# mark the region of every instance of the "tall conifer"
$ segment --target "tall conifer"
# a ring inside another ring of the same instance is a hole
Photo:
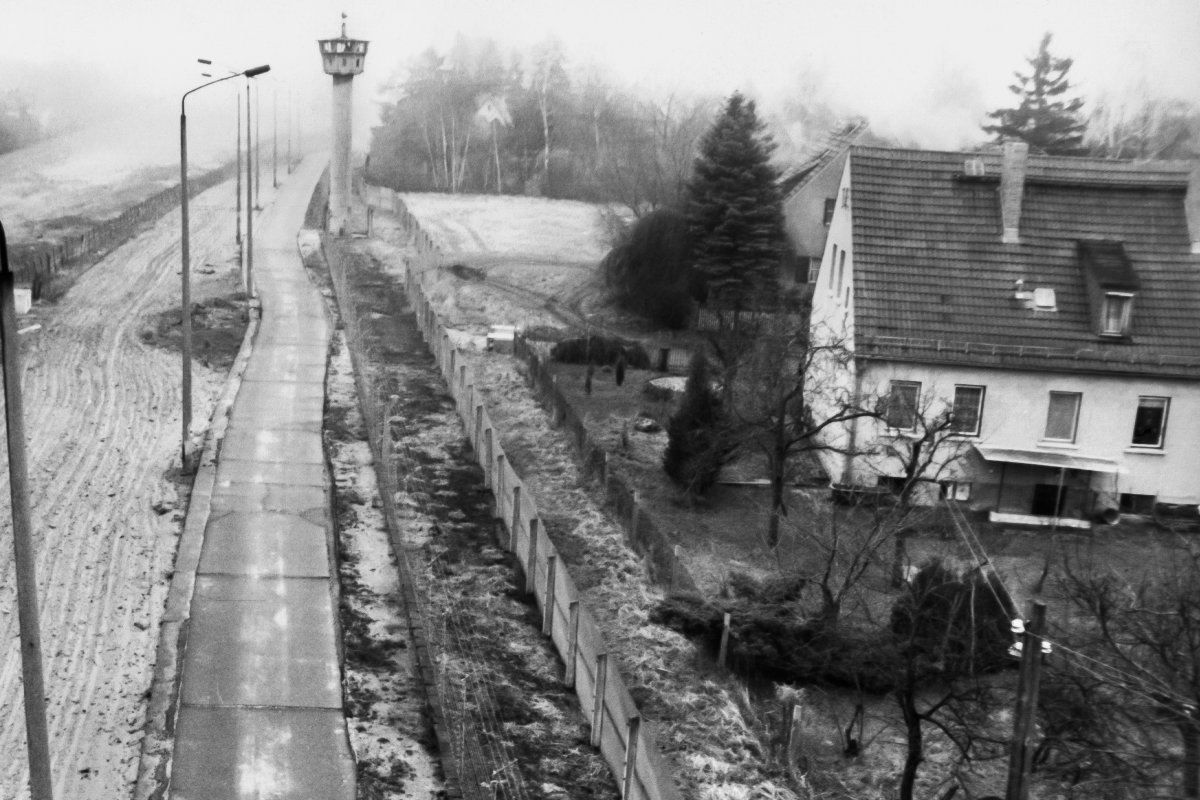
[[[776,146],[756,114],[755,103],[736,92],[728,100],[718,119],[703,137],[687,195],[687,217],[694,247],[695,266],[703,278],[707,294],[745,305],[752,297],[772,295],[783,244],[782,202],[777,183],[779,175],[768,159]]]
[[[987,114],[996,123],[982,126],[984,131],[994,135],[997,142],[1012,141],[1025,141],[1034,150],[1053,155],[1083,155],[1087,152],[1083,144],[1085,125],[1080,114],[1084,100],[1070,95],[1071,87],[1067,75],[1074,61],[1069,58],[1058,58],[1050,54],[1048,48],[1053,34],[1047,32],[1042,39],[1038,53],[1027,61],[1033,71],[1029,74],[1014,73],[1018,82],[1008,87],[1021,100],[1016,108],[998,109]]]

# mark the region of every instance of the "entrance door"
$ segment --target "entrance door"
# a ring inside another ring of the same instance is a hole
[[[1036,484],[1034,487],[1031,513],[1036,516],[1048,516],[1055,517],[1060,516],[1065,503],[1068,487],[1064,486],[1060,488],[1057,484]]]

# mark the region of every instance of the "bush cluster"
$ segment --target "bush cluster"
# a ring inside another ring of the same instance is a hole
[[[637,369],[650,369],[650,357],[640,344],[609,337],[594,336],[565,339],[555,344],[551,351],[552,359],[561,363],[578,364],[586,364],[590,363],[603,366],[615,366],[622,357],[627,367]]]

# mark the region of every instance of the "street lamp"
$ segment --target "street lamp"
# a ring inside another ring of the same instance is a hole
[[[208,86],[243,75],[250,78],[270,71],[270,65],[263,65],[211,80],[184,93],[181,98],[180,130],[181,174],[181,196],[182,310],[182,403],[183,411],[181,449],[181,467],[186,472],[188,468],[187,451],[192,416],[191,399],[191,325],[189,229],[186,109],[186,100],[189,95]]]
[[[0,223],[0,359],[3,363],[4,398],[16,586],[27,742],[30,773],[30,795],[33,800],[52,800],[52,787],[43,677],[36,575],[36,555],[33,539],[28,487],[23,406],[20,377],[18,333],[15,322],[14,277],[9,265],[4,227]]]

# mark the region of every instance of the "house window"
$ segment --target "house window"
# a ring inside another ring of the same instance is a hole
[[[838,262],[837,281],[837,293],[841,295],[844,279],[846,253],[844,249],[840,254],[840,258]]]
[[[1122,513],[1144,515],[1153,514],[1156,502],[1156,496],[1152,495],[1129,493],[1121,493],[1119,497],[1119,511]]]
[[[1102,314],[1102,325],[1101,334],[1107,336],[1127,336],[1129,332],[1133,299],[1133,295],[1129,293],[1107,292],[1104,298]]]
[[[1050,391],[1049,405],[1044,439],[1052,441],[1075,442],[1081,393]]]
[[[824,208],[823,223],[826,226],[831,225],[836,207],[836,198],[825,198]]]
[[[831,262],[831,269],[829,275],[829,289],[832,291],[833,287],[835,268],[838,256],[838,246],[834,243],[833,248]]]
[[[818,279],[821,262],[821,258],[811,258],[809,261],[807,282],[815,284]]]
[[[968,501],[970,497],[971,483],[964,481],[940,481],[941,493],[942,499],[964,502]]]
[[[886,422],[889,428],[900,430],[915,430],[919,396],[921,384],[917,382],[907,381],[891,381],[890,386],[890,392],[886,410]]]
[[[1137,410],[1135,416],[1132,440],[1132,445],[1136,447],[1159,448],[1163,446],[1167,416],[1169,405],[1169,398],[1161,397],[1140,397]]]
[[[984,386],[956,385],[951,423],[951,429],[957,433],[970,436],[975,436],[979,434],[985,390]]]

